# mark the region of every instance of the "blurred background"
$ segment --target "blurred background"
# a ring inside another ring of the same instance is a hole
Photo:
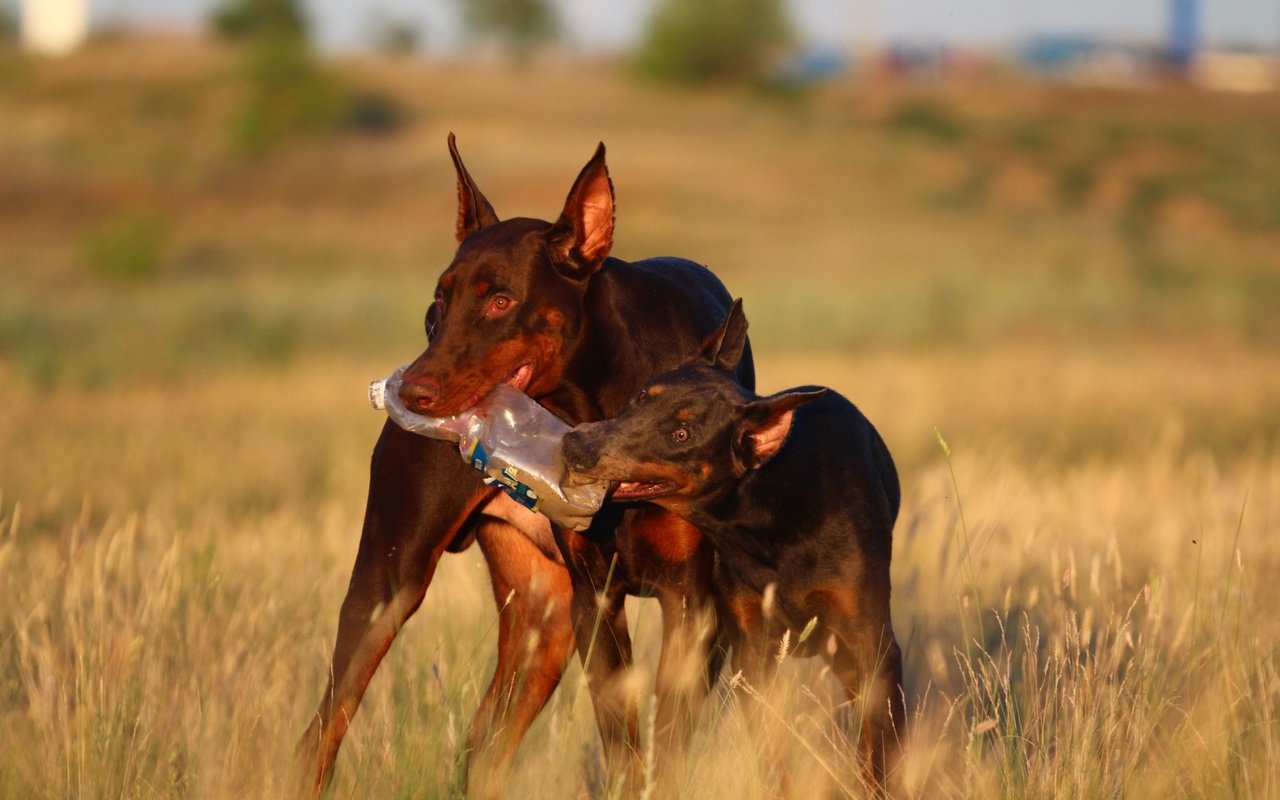
[[[607,143],[620,206],[616,255],[629,259],[672,252],[710,264],[745,301],[756,339],[785,380],[860,380],[846,388],[869,403],[899,375],[920,372],[886,404],[906,459],[933,453],[932,424],[961,425],[1064,454],[1118,447],[1165,425],[1184,426],[1220,450],[1274,438],[1279,416],[1269,366],[1280,329],[1280,7],[1269,1],[1148,0],[1144,3],[898,3],[886,0],[660,0],[605,4],[553,0],[315,1],[4,0],[0,73],[0,366],[8,383],[58,392],[117,392],[129,387],[171,387],[255,371],[277,376],[317,361],[378,375],[418,352],[425,299],[452,252],[453,176],[442,142],[450,130],[501,215],[552,216],[596,140]],[[4,486],[46,492],[5,462]]]
[[[119,789],[174,772],[206,775],[203,794],[260,792],[216,783],[256,756],[225,741],[281,742],[297,732],[317,695],[363,513],[368,456],[383,420],[365,407],[364,386],[421,352],[424,310],[454,250],[455,176],[444,144],[449,131],[499,215],[555,218],[576,173],[603,139],[619,201],[614,256],[680,255],[708,264],[746,304],[764,393],[803,383],[831,384],[857,402],[886,436],[907,487],[895,576],[913,680],[946,682],[958,594],[937,588],[956,578],[957,491],[966,498],[982,580],[967,589],[1009,610],[1009,587],[1067,587],[1075,561],[1114,564],[1120,610],[1153,574],[1200,591],[1201,538],[1213,530],[1224,608],[1251,608],[1232,564],[1264,576],[1280,566],[1273,531],[1280,490],[1280,5],[1273,0],[970,0],[473,0],[0,0],[0,569],[10,587],[0,628],[0,711],[21,754],[0,768],[0,783],[24,797],[48,773]],[[488,612],[487,587],[472,553],[442,567],[452,592],[429,594],[421,632]],[[448,738],[415,740],[426,700],[399,682],[376,690],[400,716],[377,734],[394,752],[437,752]],[[441,686],[465,720],[476,698],[449,682],[448,661],[398,647],[401,680]],[[140,648],[155,680],[125,697],[81,695],[95,671],[134,669]],[[227,701],[197,722],[167,718],[184,702],[144,703],[149,690]],[[268,686],[277,727],[260,727],[232,701]],[[150,731],[154,754],[118,768],[115,747],[134,747],[138,730]],[[87,590],[61,594],[88,553],[98,553]],[[1268,744],[1243,762],[1275,765],[1279,733]],[[111,618],[141,639],[89,633]],[[483,676],[491,639],[468,651]],[[1204,766],[1206,788],[1229,769]],[[378,743],[359,762],[379,770]],[[1196,661],[1171,644],[1169,663]],[[1260,647],[1274,655],[1274,625]]]
[[[224,381],[259,380],[280,387],[316,371],[305,398],[350,392],[420,351],[423,308],[453,249],[454,179],[443,141],[450,130],[500,215],[551,217],[597,141],[606,141],[619,200],[616,256],[682,255],[709,264],[747,304],[767,389],[825,380],[867,406],[907,463],[937,455],[933,426],[1057,459],[1120,450],[1175,431],[1221,453],[1273,441],[1280,424],[1276,347],[1280,337],[1280,6],[1268,0],[1063,3],[723,0],[598,3],[543,0],[304,2],[300,0],[4,0],[0,70],[0,362],[7,391],[71,398],[99,415],[43,423],[45,410],[6,431],[5,452],[20,452],[76,423],[133,434],[135,419],[100,416],[103,399],[189,388],[210,402]],[[170,477],[123,494],[98,482],[112,452],[40,474],[5,458],[0,487],[57,516],[76,512],[84,492],[109,502],[156,503]],[[272,476],[255,476],[247,495],[271,497]],[[322,455],[286,469],[324,472],[334,465]],[[369,442],[378,421],[351,408]]]

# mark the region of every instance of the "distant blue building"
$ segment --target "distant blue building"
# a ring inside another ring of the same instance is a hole
[[[779,76],[784,82],[795,85],[805,85],[818,83],[836,78],[850,71],[850,59],[847,53],[838,48],[830,46],[812,46],[796,52],[779,67]]]
[[[1041,35],[1031,38],[1022,49],[1022,58],[1029,67],[1038,72],[1052,74],[1065,72],[1073,68],[1085,59],[1098,53],[1102,48],[1102,42],[1095,37],[1080,35]]]
[[[1200,20],[1198,0],[1170,0],[1169,56],[1170,62],[1175,66],[1181,68],[1188,67],[1194,62],[1199,50],[1200,40]]]

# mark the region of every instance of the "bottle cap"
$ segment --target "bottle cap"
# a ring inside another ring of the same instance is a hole
[[[382,379],[373,381],[369,384],[368,391],[369,402],[374,409],[379,410],[386,410],[386,389],[387,379]]]

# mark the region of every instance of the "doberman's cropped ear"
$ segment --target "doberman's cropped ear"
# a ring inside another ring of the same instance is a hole
[[[791,431],[794,409],[803,404],[820,398],[828,390],[821,389],[788,391],[754,401],[743,408],[734,442],[734,467],[739,475],[763,465],[781,449]]]
[[[451,131],[448,136],[448,147],[458,178],[458,209],[456,225],[456,235],[459,245],[472,233],[481,228],[495,223],[499,220],[492,206],[478,188],[469,174],[457,150],[455,136]]]
[[[704,341],[700,358],[704,363],[731,373],[736,369],[743,354],[746,343],[748,324],[742,306],[742,299],[734,299],[731,309],[718,330]]]
[[[548,240],[557,269],[567,277],[580,281],[586,280],[598,270],[612,248],[615,210],[613,186],[606,165],[604,144],[600,143],[594,155],[580,173],[568,195],[562,214],[548,234]]]

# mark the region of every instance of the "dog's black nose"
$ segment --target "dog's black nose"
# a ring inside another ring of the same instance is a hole
[[[590,443],[587,437],[578,429],[567,432],[562,441],[562,453],[565,463],[570,469],[582,471],[595,466],[599,457],[599,449]]]

